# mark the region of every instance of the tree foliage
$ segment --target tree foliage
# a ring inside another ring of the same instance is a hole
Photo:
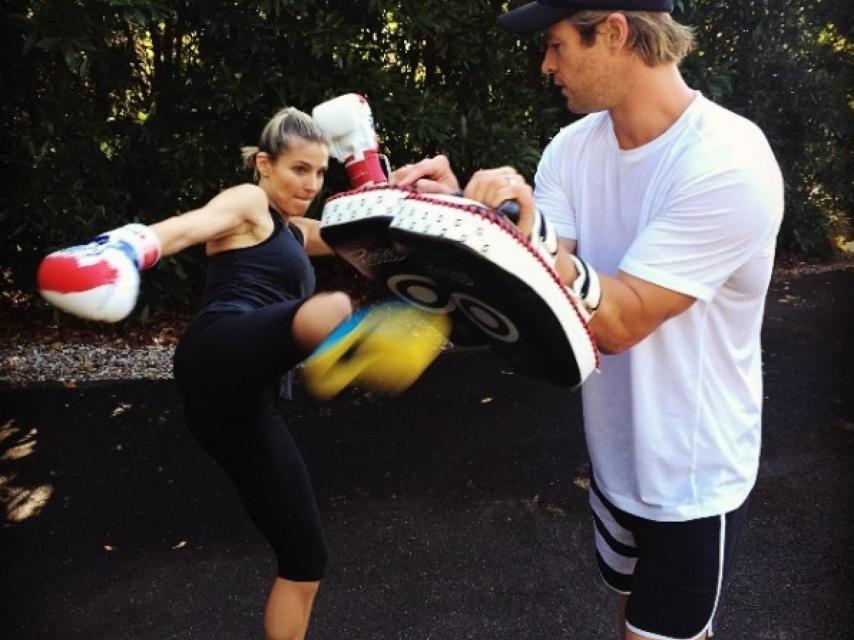
[[[150,222],[197,206],[225,186],[250,178],[239,167],[239,147],[255,143],[265,121],[284,104],[307,109],[325,99],[351,90],[368,95],[385,150],[396,165],[438,152],[447,153],[462,179],[481,166],[512,164],[531,176],[544,143],[573,118],[539,73],[542,42],[537,38],[517,38],[500,30],[494,19],[508,4],[501,0],[208,0],[8,0],[2,22],[0,159],[7,188],[0,195],[0,217],[5,231],[0,249],[0,266],[26,287],[42,254],[131,220]],[[815,254],[828,250],[828,233],[835,218],[852,212],[852,66],[851,19],[841,0],[690,1],[678,2],[677,18],[698,27],[700,48],[683,67],[690,82],[713,98],[762,125],[785,171],[789,211],[780,241],[785,248]],[[198,288],[181,283],[198,280],[199,252],[191,252],[163,262],[146,281],[146,297],[162,306],[191,301]],[[343,171],[331,174],[327,187],[330,192],[344,188]]]
[[[851,38],[854,19],[844,0],[815,0],[808,2],[788,2],[784,0],[697,2],[687,11],[686,22],[697,27],[699,51],[687,61],[685,73],[695,86],[704,87],[713,98],[757,123],[765,132],[781,164],[786,186],[786,215],[779,241],[783,248],[820,256],[830,252],[833,228],[854,220],[854,188],[851,177],[854,164],[854,42]]]

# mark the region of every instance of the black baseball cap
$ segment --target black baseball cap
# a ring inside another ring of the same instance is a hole
[[[672,12],[674,4],[673,0],[538,0],[524,5],[499,16],[499,23],[507,30],[517,33],[529,33],[542,30],[570,15],[581,10],[611,10]]]

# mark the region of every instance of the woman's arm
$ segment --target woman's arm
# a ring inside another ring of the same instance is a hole
[[[140,280],[138,271],[152,267],[160,257],[174,254],[192,245],[242,234],[254,237],[262,226],[260,220],[267,210],[267,196],[260,187],[246,184],[223,191],[200,209],[177,215],[152,225],[132,223],[102,234],[88,244],[55,251],[43,259],[37,274],[38,289],[47,300],[62,310],[90,320],[117,322],[128,316],[135,306]]]
[[[320,235],[321,223],[317,220],[300,217],[291,217],[290,222],[295,225],[302,231],[304,238],[304,244],[306,252],[309,256],[324,256],[333,255],[334,253],[330,246],[324,241]]]
[[[249,232],[255,226],[260,214],[266,213],[268,205],[266,193],[258,186],[250,184],[243,184],[222,191],[201,208],[177,215],[154,224],[150,227],[159,238],[162,249],[162,257],[175,254],[190,246],[224,238],[242,232]]]

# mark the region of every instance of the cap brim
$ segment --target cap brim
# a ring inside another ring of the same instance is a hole
[[[498,20],[502,27],[514,33],[530,33],[543,30],[573,13],[576,9],[549,6],[535,2],[531,2],[499,16]]]

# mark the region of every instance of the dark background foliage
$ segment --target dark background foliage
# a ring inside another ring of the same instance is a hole
[[[251,178],[239,166],[239,147],[255,143],[266,120],[285,104],[308,110],[327,98],[354,90],[369,97],[383,146],[395,166],[439,151],[448,155],[462,180],[479,167],[511,163],[531,177],[544,144],[573,117],[538,72],[542,47],[539,38],[517,39],[499,29],[494,18],[508,3],[497,0],[208,0],[6,0],[2,14],[0,86],[0,161],[5,188],[0,193],[0,267],[5,291],[31,290],[35,268],[44,253],[132,220],[150,222],[198,206],[223,187]],[[688,81],[714,99],[757,122],[765,130],[784,170],[788,211],[780,238],[781,249],[813,256],[829,256],[836,233],[848,231],[854,209],[852,135],[852,18],[843,0],[687,1],[677,3],[677,19],[698,28],[699,48],[682,66]],[[201,253],[194,249],[164,261],[146,277],[140,316],[193,303],[201,276]],[[326,185],[329,193],[345,188],[344,172],[336,167]]]

